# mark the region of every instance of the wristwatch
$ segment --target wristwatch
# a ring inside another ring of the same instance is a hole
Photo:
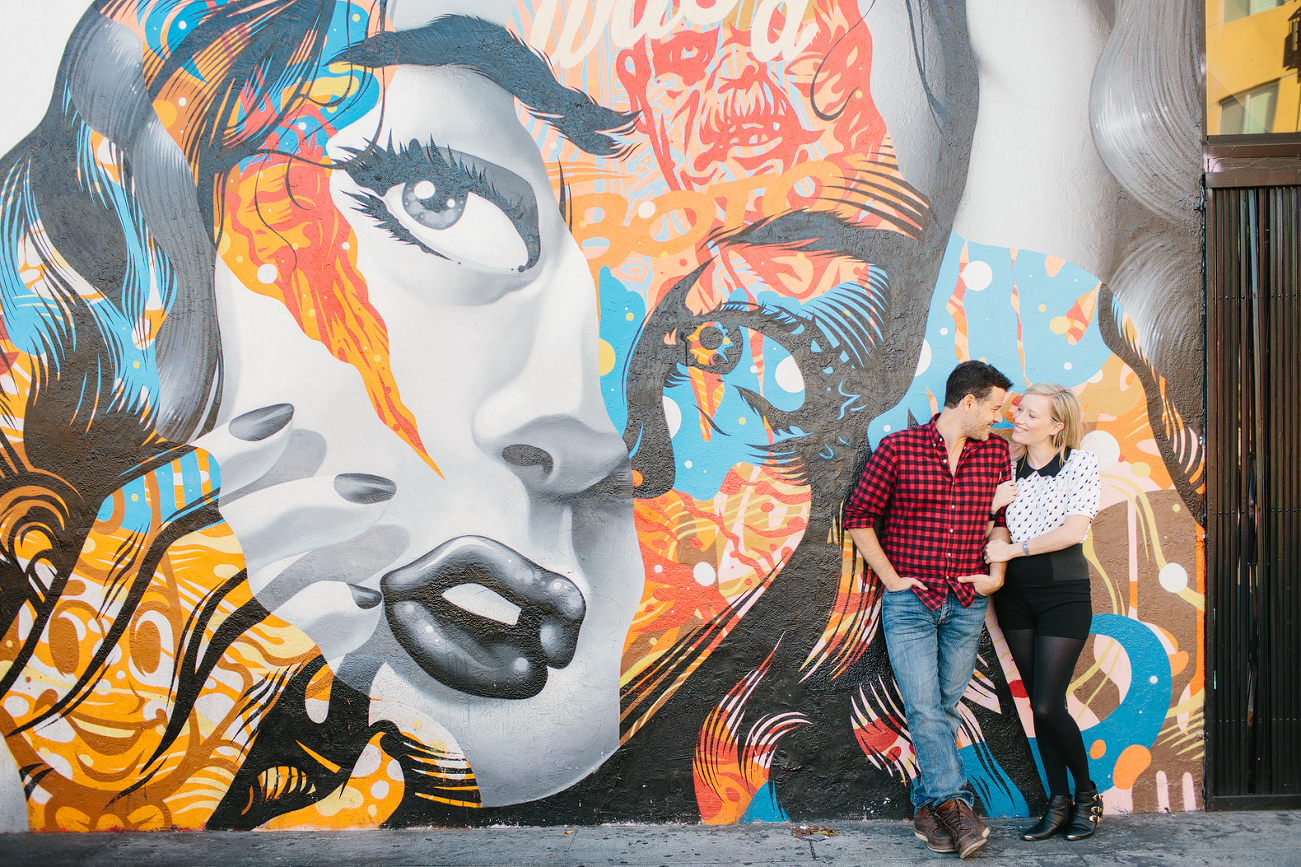
[[[1028,544],[1028,540],[1021,543],[1021,548],[1024,556],[1030,556]]]

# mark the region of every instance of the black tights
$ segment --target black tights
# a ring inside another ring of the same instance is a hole
[[[1004,630],[1004,635],[1031,700],[1037,743],[1049,786],[1051,796],[1070,795],[1067,778],[1068,768],[1074,781],[1077,792],[1091,789],[1088,764],[1080,729],[1066,708],[1066,697],[1075,666],[1086,640],[1037,634],[1034,629]]]

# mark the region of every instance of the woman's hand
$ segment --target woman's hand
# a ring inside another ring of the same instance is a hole
[[[993,499],[990,511],[994,513],[1010,504],[1015,499],[1016,493],[1016,487],[1015,480],[1009,480],[997,486]]]
[[[990,563],[1005,562],[1015,557],[1020,550],[1020,546],[1011,543],[1006,541],[996,539],[989,542],[986,547],[984,560]]]

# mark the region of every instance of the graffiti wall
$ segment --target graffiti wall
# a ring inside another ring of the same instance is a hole
[[[992,3],[907,0],[97,0],[66,34],[31,24],[19,37],[59,71],[0,162],[0,734],[0,817],[10,829],[357,827],[634,820],[711,822],[906,815],[914,758],[878,624],[881,591],[839,526],[841,504],[870,450],[887,433],[931,418],[952,365],[970,357],[995,363],[1015,385],[1052,380],[1079,394],[1105,493],[1088,542],[1095,619],[1069,698],[1109,811],[1200,809],[1203,597],[1197,8],[1151,0]],[[964,705],[960,745],[979,803],[989,815],[1027,815],[1045,802],[1027,694],[991,612]]]

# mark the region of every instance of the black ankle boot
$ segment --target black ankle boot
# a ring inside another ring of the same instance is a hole
[[[1040,841],[1049,839],[1069,824],[1073,805],[1070,797],[1065,795],[1053,795],[1049,801],[1046,812],[1037,823],[1022,833],[1022,839],[1028,841]]]
[[[1068,840],[1074,841],[1083,839],[1093,835],[1102,817],[1103,809],[1103,803],[1101,795],[1093,788],[1076,792],[1074,807],[1074,814],[1064,836]]]

